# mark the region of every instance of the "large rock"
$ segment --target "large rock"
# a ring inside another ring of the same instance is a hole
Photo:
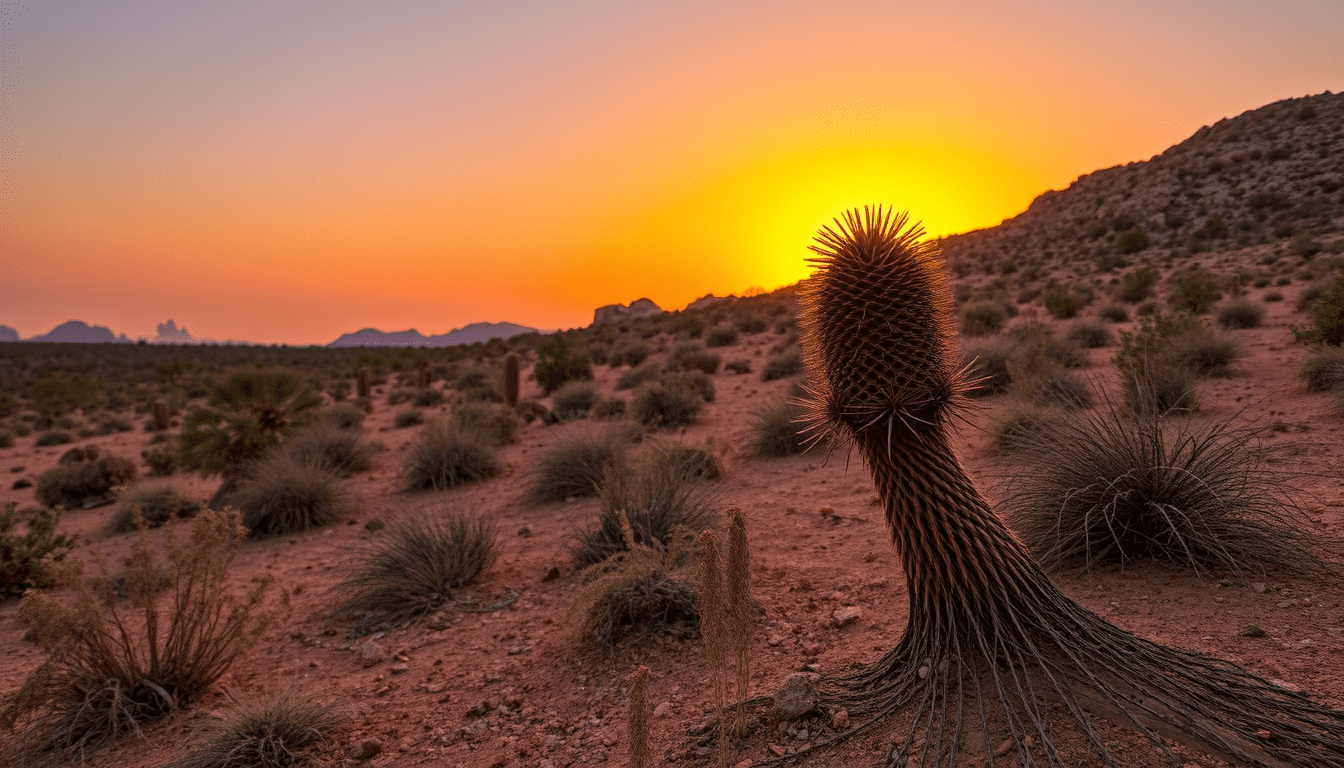
[[[634,301],[629,305],[617,304],[606,305],[595,310],[593,325],[599,325],[661,314],[663,311],[658,305],[648,298],[641,298]]]
[[[814,710],[817,704],[817,692],[811,675],[802,672],[792,674],[786,679],[783,689],[774,696],[773,713],[779,720],[795,720]]]

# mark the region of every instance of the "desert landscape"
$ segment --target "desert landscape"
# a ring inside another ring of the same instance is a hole
[[[751,296],[705,299],[681,311],[606,309],[588,328],[431,348],[0,343],[0,449],[4,590],[0,613],[5,764],[152,767],[249,765],[543,767],[623,765],[1104,765],[1100,744],[1116,765],[1211,767],[1241,762],[1167,738],[1160,749],[1122,717],[1093,716],[1093,744],[1052,700],[1051,745],[992,716],[985,736],[972,710],[955,755],[928,753],[909,707],[871,722],[827,699],[825,682],[861,669],[895,648],[910,617],[910,586],[865,455],[846,444],[809,439],[802,420],[821,372],[807,367],[798,323],[807,283]],[[958,323],[955,355],[972,385],[948,434],[965,471],[1072,602],[1141,639],[1235,663],[1282,690],[1344,710],[1344,353],[1344,95],[1324,94],[1274,103],[1208,127],[1149,161],[1093,172],[996,227],[935,240]],[[145,615],[157,616],[159,634],[200,615],[186,658],[223,658],[196,677],[154,681]],[[729,624],[706,599],[704,555],[712,538],[728,562]],[[1321,746],[1321,759],[1279,756],[1285,765],[1338,765],[1344,755]],[[716,708],[748,697],[741,721],[721,730]],[[1255,746],[1287,738],[1268,731],[1232,735]],[[713,660],[731,634],[745,655]],[[729,552],[743,524],[747,557]]]

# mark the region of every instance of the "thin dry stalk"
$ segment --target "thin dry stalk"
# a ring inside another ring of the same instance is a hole
[[[648,696],[649,667],[641,666],[626,679],[630,687],[627,726],[629,745],[628,768],[649,768],[652,764],[650,732],[650,722],[651,714]]]

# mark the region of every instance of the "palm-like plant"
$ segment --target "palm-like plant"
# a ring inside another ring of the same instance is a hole
[[[183,466],[209,475],[222,474],[227,481],[238,474],[239,470],[282,442],[288,433],[313,421],[323,401],[319,393],[298,374],[282,369],[249,368],[234,371],[215,387],[206,405],[194,407],[184,417],[182,431],[178,439],[179,458]]]

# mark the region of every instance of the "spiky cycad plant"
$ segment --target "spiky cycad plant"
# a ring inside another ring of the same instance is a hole
[[[313,421],[323,401],[321,395],[300,375],[284,369],[245,368],[234,371],[214,387],[206,405],[194,407],[185,415],[178,441],[179,462],[184,467],[198,470],[207,475],[223,474],[224,482],[209,504],[213,508],[235,485],[245,467],[282,442],[288,433]]]
[[[954,766],[964,738],[983,738],[992,765],[991,718],[1011,737],[1023,765],[1066,764],[1052,736],[1062,722],[1073,721],[1106,765],[1118,765],[1090,724],[1094,714],[1139,731],[1165,752],[1168,737],[1246,765],[1344,766],[1344,714],[1270,683],[1233,664],[1140,639],[1078,606],[1054,585],[973,484],[952,449],[948,425],[957,414],[968,381],[956,362],[955,314],[937,249],[906,216],[879,209],[853,210],[818,235],[816,271],[801,294],[803,341],[810,374],[811,434],[814,441],[847,440],[869,465],[905,573],[909,597],[909,622],[896,648],[860,672],[822,682],[823,703],[861,715],[869,725],[903,712],[913,719],[901,751],[925,766]],[[1063,718],[1050,719],[1052,707],[1063,711]]]

